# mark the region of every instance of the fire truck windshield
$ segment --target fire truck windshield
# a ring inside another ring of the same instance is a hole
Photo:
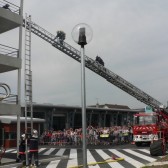
[[[134,125],[143,125],[156,124],[157,120],[157,116],[150,115],[148,116],[144,115],[146,116],[135,116],[134,119]]]

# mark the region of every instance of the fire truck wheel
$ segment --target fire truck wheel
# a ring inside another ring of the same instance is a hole
[[[138,147],[142,146],[142,143],[140,142],[135,142],[135,145]]]
[[[153,156],[162,156],[164,154],[163,147],[163,141],[161,140],[157,140],[159,141],[153,141],[155,142],[151,143],[150,148],[150,154]]]

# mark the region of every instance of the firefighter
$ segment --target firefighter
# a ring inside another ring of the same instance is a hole
[[[26,138],[25,134],[22,134],[20,139],[19,150],[19,154],[17,160],[16,158],[16,162],[18,162],[22,161],[24,164],[25,160],[25,138]]]
[[[95,61],[96,61],[100,64],[104,66],[104,62],[101,57],[97,56],[96,57]]]
[[[57,31],[57,34],[55,38],[53,39],[58,41],[57,42],[61,44],[62,46],[63,44],[63,43],[66,37],[66,34],[62,31]]]
[[[34,155],[35,166],[39,167],[37,166],[39,166],[38,159],[38,134],[37,130],[33,130],[32,136],[30,137],[29,142],[29,165],[32,165],[32,158]]]
[[[9,4],[5,4],[2,8],[10,10],[9,6],[11,6]]]

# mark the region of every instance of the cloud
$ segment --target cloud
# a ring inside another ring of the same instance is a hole
[[[87,45],[85,51],[87,56],[93,59],[98,55],[104,60],[105,66],[113,72],[117,74],[144,91],[165,104],[168,100],[166,91],[168,84],[166,77],[168,57],[167,58],[168,48],[168,35],[167,37],[168,24],[167,20],[168,14],[168,1],[164,0],[160,1],[156,0],[126,0],[108,0],[104,1],[100,0],[73,0],[69,1],[65,0],[60,1],[56,0],[43,1],[37,0],[24,1],[24,11],[32,16],[32,21],[38,24],[53,34],[58,30],[63,30],[66,34],[66,42],[80,50],[80,47],[72,41],[71,32],[74,26],[79,23],[84,22],[90,25],[93,30],[93,38],[90,44]],[[33,81],[33,99],[37,102],[44,102],[56,104],[81,105],[80,70],[80,64],[38,37],[32,34],[32,59]],[[126,93],[122,91],[99,76],[89,70],[86,70],[86,91],[87,105],[95,104],[99,98],[99,103],[123,104],[135,108],[146,106],[145,105]],[[0,41],[8,44],[17,47],[18,42],[15,34],[19,31],[15,30],[0,36]],[[19,4],[18,0],[13,1]]]

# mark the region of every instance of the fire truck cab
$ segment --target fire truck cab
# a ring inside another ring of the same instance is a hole
[[[144,143],[150,144],[152,140],[158,140],[159,137],[158,132],[160,128],[159,129],[159,124],[161,120],[161,116],[158,115],[158,113],[154,112],[147,113],[143,112],[134,115],[133,132],[133,141],[135,142],[136,146],[140,146]]]

